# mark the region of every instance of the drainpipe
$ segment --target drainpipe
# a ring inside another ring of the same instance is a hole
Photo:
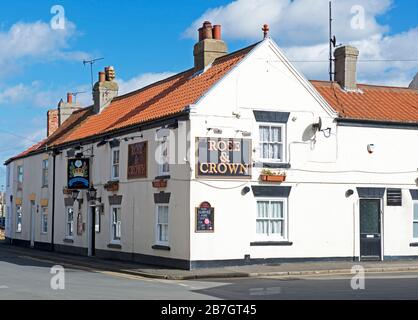
[[[53,176],[52,189],[53,187],[52,194],[52,220],[51,239],[51,250],[53,253],[54,249],[54,245],[55,217],[55,195],[56,175],[56,155],[58,154],[57,150],[54,149],[52,154],[53,156]]]

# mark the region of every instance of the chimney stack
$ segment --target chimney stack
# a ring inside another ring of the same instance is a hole
[[[359,54],[359,50],[357,48],[350,46],[343,46],[336,49],[334,53],[335,59],[335,79],[344,90],[349,91],[357,91],[357,80],[356,76],[357,72],[357,63]]]
[[[226,45],[221,36],[221,25],[216,25],[212,27],[212,25],[209,21],[205,21],[202,26],[198,31],[199,37],[199,41],[194,47],[194,63],[196,71],[202,70],[206,67],[214,62],[216,58],[226,55],[228,50]]]
[[[73,102],[73,97],[72,93],[67,93],[67,102],[68,104],[72,104]]]
[[[409,86],[410,89],[413,89],[418,90],[418,73],[417,73],[412,81]]]
[[[73,93],[67,93],[67,98],[65,103],[61,98],[56,109],[48,110],[47,115],[47,135],[48,137],[52,134],[71,116],[73,112],[81,108],[81,106],[73,102]]]
[[[99,73],[99,77],[98,81],[94,86],[93,90],[94,112],[99,113],[103,111],[111,102],[118,94],[119,87],[116,81],[114,81],[115,77],[115,72],[114,67],[110,66],[105,68],[105,70]]]

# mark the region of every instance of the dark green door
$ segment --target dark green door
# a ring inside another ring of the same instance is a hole
[[[360,202],[360,252],[362,260],[381,260],[381,251],[382,247],[381,242],[381,204],[380,200],[376,200],[362,199]]]

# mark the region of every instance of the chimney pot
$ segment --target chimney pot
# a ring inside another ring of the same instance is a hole
[[[72,104],[73,102],[73,97],[72,93],[67,93],[67,102],[68,104]]]
[[[357,90],[357,81],[356,77],[357,73],[357,63],[359,54],[359,50],[357,48],[350,46],[344,46],[336,49],[334,53],[335,59],[335,79],[343,89],[349,91],[353,91]]]
[[[106,78],[106,76],[105,72],[99,72],[99,83],[105,82]]]
[[[212,30],[213,35],[213,39],[217,40],[221,40],[221,25],[214,25]]]
[[[206,39],[212,39],[213,37],[212,30],[212,26],[211,22],[207,21],[205,21],[203,25],[203,31],[202,29],[203,36],[203,40]]]

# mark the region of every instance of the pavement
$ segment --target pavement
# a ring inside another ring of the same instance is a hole
[[[20,255],[20,256],[70,267],[78,267],[119,273],[147,278],[173,280],[216,279],[239,278],[280,277],[286,278],[296,276],[325,275],[347,275],[351,274],[353,266],[361,265],[366,273],[379,273],[418,272],[418,260],[407,260],[376,262],[313,262],[291,263],[258,265],[190,270],[184,270],[172,269],[134,263],[113,261],[109,260],[44,251],[7,245],[3,242],[0,242],[0,250],[5,249]]]

